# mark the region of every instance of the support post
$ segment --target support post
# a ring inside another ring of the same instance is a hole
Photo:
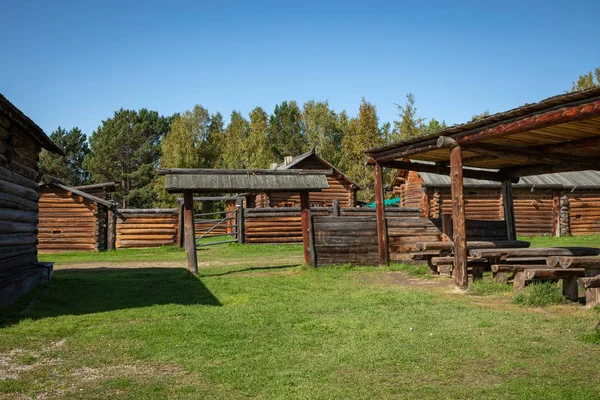
[[[184,205],[181,201],[178,205],[178,226],[177,245],[180,249],[185,247],[185,237],[184,214]]]
[[[377,233],[378,239],[379,261],[379,265],[388,265],[389,261],[389,252],[387,228],[385,212],[383,177],[382,166],[378,163],[375,163],[374,170],[374,187],[376,207]]]
[[[185,238],[185,246],[188,264],[188,271],[193,274],[198,274],[197,258],[195,238],[194,220],[193,193],[187,190],[184,194],[184,216]]]
[[[304,250],[304,261],[305,265],[314,267],[315,266],[312,262],[311,252],[314,250],[311,245],[310,237],[312,233],[311,231],[310,222],[311,217],[310,212],[310,197],[308,191],[305,190],[300,192],[301,221],[302,225],[303,248]]]
[[[449,137],[442,136],[438,138],[437,146],[441,148],[450,148],[450,173],[451,179],[452,213],[453,234],[454,250],[454,260],[453,271],[456,286],[461,289],[466,289],[468,285],[467,265],[468,261],[467,255],[466,230],[466,224],[464,200],[463,175],[462,150],[455,140]]]
[[[107,250],[114,250],[116,246],[116,226],[117,220],[116,222],[117,217],[114,208],[108,208],[107,215]]]
[[[333,216],[338,217],[340,216],[340,204],[339,200],[333,200],[332,205],[332,210],[333,208],[332,214]]]
[[[244,214],[243,199],[236,199],[236,211],[237,239],[239,244],[244,244],[245,242],[244,218]]]
[[[511,241],[516,240],[516,229],[513,197],[512,184],[510,180],[504,180],[502,183],[502,194],[503,204],[504,218],[506,223],[507,235],[507,240]]]
[[[452,240],[453,236],[452,229],[452,222],[451,215],[447,214],[442,214],[441,218],[442,220],[442,233],[450,240]]]

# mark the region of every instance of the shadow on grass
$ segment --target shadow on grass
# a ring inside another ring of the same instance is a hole
[[[299,264],[291,264],[287,265],[274,266],[254,267],[250,267],[239,269],[232,269],[224,272],[220,272],[212,274],[205,274],[200,271],[199,274],[200,277],[218,277],[227,275],[240,273],[247,272],[267,272],[271,270],[278,270],[298,267]]]
[[[34,290],[9,308],[0,310],[0,327],[5,327],[26,318],[37,319],[67,315],[82,315],[117,310],[171,304],[221,306],[218,300],[198,278],[189,274],[185,268],[108,269],[78,270],[57,270],[47,287]]]

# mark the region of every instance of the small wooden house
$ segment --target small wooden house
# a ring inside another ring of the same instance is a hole
[[[100,251],[107,250],[108,246],[109,219],[107,214],[116,207],[113,202],[90,194],[81,190],[67,186],[53,178],[49,183],[40,185],[39,190],[39,214],[38,237],[38,248],[39,252],[84,251]]]
[[[106,183],[90,184],[91,185],[74,186],[73,188],[78,190],[89,194],[102,199],[108,200],[112,200],[112,195],[116,190],[116,186],[114,182],[104,182]]]
[[[58,154],[64,154],[36,124],[0,94],[0,307],[6,306],[38,284],[46,282],[50,279],[52,271],[52,263],[38,263],[36,246],[37,238],[38,208],[38,168],[39,154],[43,148]]]
[[[329,169],[333,170],[333,175],[326,178],[330,187],[319,192],[311,192],[310,195],[311,206],[332,206],[333,200],[339,200],[341,207],[356,207],[356,192],[361,189],[358,184],[327,161],[319,156],[312,150],[294,158],[287,156],[283,163],[278,165],[276,168],[281,170],[292,169],[318,170]],[[256,196],[255,207],[295,207],[300,205],[300,198],[299,193],[287,192],[275,192],[268,194],[260,194]],[[253,208],[249,204],[247,208]]]
[[[513,185],[513,192],[517,235],[526,236],[546,235],[551,236],[583,235],[600,233],[600,171],[580,171],[540,175],[521,178],[519,182]],[[401,198],[401,207],[422,207],[424,217],[436,218],[444,214],[451,214],[452,210],[449,176],[403,170],[398,170],[393,183],[393,193]],[[467,219],[484,220],[504,220],[500,183],[464,178],[465,211]]]

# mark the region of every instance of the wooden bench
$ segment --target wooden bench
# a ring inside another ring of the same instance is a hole
[[[600,275],[592,277],[587,277],[578,279],[578,282],[581,287],[585,289],[586,307],[595,307],[600,305]]]

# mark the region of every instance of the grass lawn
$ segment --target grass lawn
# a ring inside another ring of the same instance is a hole
[[[518,240],[523,240],[530,241],[532,247],[600,247],[600,235],[591,235],[587,236],[578,236],[556,237],[539,236],[535,237],[519,237]]]
[[[131,399],[180,398],[242,399],[433,398],[507,398],[600,399],[600,337],[593,332],[599,313],[574,304],[537,308],[511,304],[511,291],[489,296],[455,293],[444,278],[418,279],[423,268],[394,265],[388,268],[346,267],[310,269],[298,266],[302,259],[301,246],[218,245],[199,252],[200,277],[190,277],[183,268],[150,268],[152,259],[186,263],[180,249],[128,250],[127,258],[149,265],[135,269],[68,269],[78,263],[115,262],[120,252],[99,253],[79,261],[74,255],[47,255],[47,259],[65,263],[66,269],[58,269],[50,286],[35,291],[10,309],[1,311],[0,346],[0,398]],[[37,302],[27,310],[27,304],[37,296]]]

